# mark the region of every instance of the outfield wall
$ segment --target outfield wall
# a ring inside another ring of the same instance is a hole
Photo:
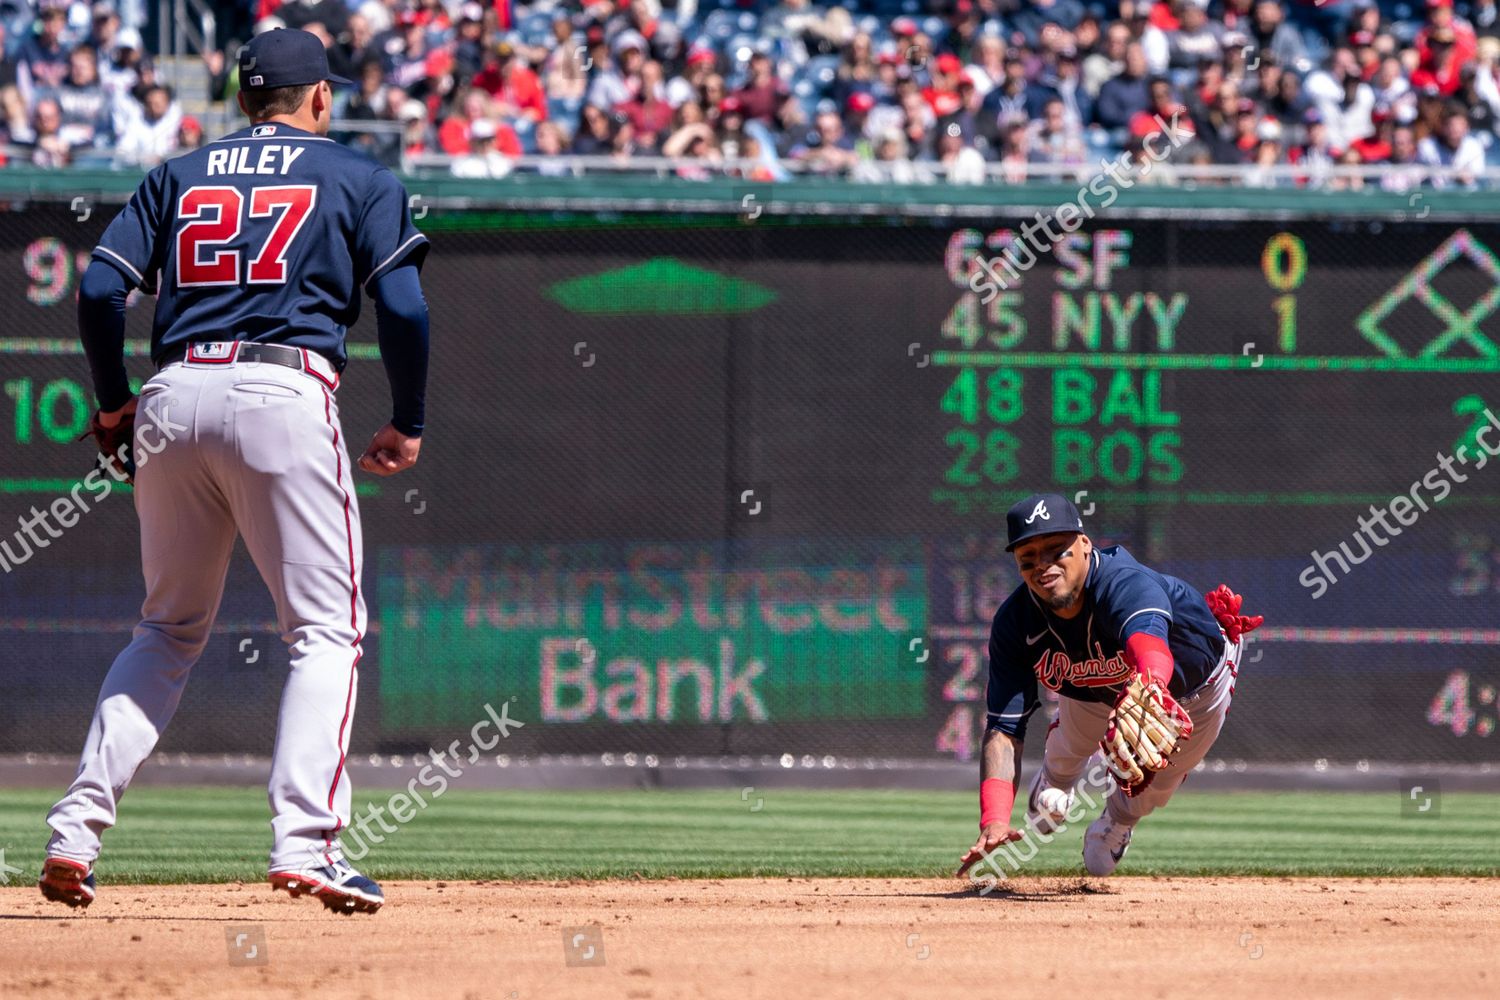
[[[974,262],[1015,248],[1025,216],[1015,205],[968,205],[949,218],[924,205],[826,200],[658,184],[636,212],[600,207],[611,189],[595,181],[575,199],[498,185],[485,198],[429,184],[417,211],[435,246],[424,274],[434,333],[429,436],[420,466],[395,480],[361,480],[370,622],[353,748],[394,753],[450,744],[502,706],[518,721],[502,749],[514,754],[823,755],[968,761],[978,750],[989,616],[1018,581],[1003,549],[1003,509],[1024,493],[1050,488],[1078,496],[1094,535],[1205,589],[1228,581],[1269,621],[1247,657],[1220,753],[1244,761],[1493,761],[1500,674],[1500,469],[1480,466],[1485,409],[1500,402],[1499,224],[1389,206],[1278,201],[1253,220],[1239,191],[1220,208],[1134,204],[1088,222],[1035,264],[1002,289],[970,284]],[[12,320],[0,344],[0,536],[20,555],[19,523],[63,495],[88,468],[88,448],[72,442],[87,416],[88,383],[71,316],[81,261],[123,193],[116,179],[85,196],[36,191],[0,219],[0,299]],[[117,491],[0,577],[0,751],[75,751],[102,674],[131,627],[142,593],[128,493]],[[252,565],[237,552],[218,626],[162,749],[199,753],[268,753],[286,655]],[[388,397],[369,315],[356,327],[340,405],[349,440],[360,443],[387,417]],[[1430,507],[1345,572],[1331,556],[1311,575],[1312,552],[1361,551],[1357,519],[1421,482],[1462,445],[1470,458],[1416,491]],[[130,337],[148,336],[150,301],[131,307]]]

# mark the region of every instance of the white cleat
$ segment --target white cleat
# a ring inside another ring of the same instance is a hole
[[[1065,825],[1067,814],[1072,807],[1073,801],[1073,791],[1047,786],[1041,788],[1042,774],[1039,769],[1031,785],[1027,813],[1027,823],[1041,834],[1052,834]]]
[[[1132,827],[1117,823],[1110,819],[1106,809],[1085,831],[1083,854],[1085,868],[1090,875],[1105,876],[1113,873],[1128,849],[1132,834]]]

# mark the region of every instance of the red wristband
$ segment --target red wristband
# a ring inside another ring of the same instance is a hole
[[[1166,642],[1156,636],[1141,632],[1130,635],[1126,640],[1126,657],[1133,662],[1134,666],[1159,684],[1163,690],[1167,690],[1173,675],[1174,663],[1169,647]]]
[[[981,815],[980,822],[981,829],[993,824],[1008,822],[1014,803],[1016,792],[1015,782],[996,778],[989,778],[981,781],[980,792]]]

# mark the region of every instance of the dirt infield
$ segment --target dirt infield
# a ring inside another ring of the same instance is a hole
[[[964,997],[1042,987],[1050,996],[1098,995],[1106,982],[1121,996],[1268,996],[1290,988],[1305,996],[1419,996],[1438,988],[1458,996],[1500,996],[1496,913],[1500,881],[1477,879],[1385,880],[1381,879],[1016,879],[1008,889],[982,898],[945,880],[755,880],[574,883],[389,883],[387,908],[374,917],[339,917],[261,886],[106,886],[85,916],[45,902],[31,889],[0,889],[0,949],[7,997],[276,997],[643,998]],[[256,964],[230,965],[253,948]]]

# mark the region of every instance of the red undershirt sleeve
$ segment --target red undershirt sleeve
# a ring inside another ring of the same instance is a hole
[[[1167,689],[1174,671],[1174,663],[1168,644],[1160,637],[1143,632],[1138,632],[1131,635],[1126,639],[1125,654],[1127,661],[1157,682],[1163,690]]]

